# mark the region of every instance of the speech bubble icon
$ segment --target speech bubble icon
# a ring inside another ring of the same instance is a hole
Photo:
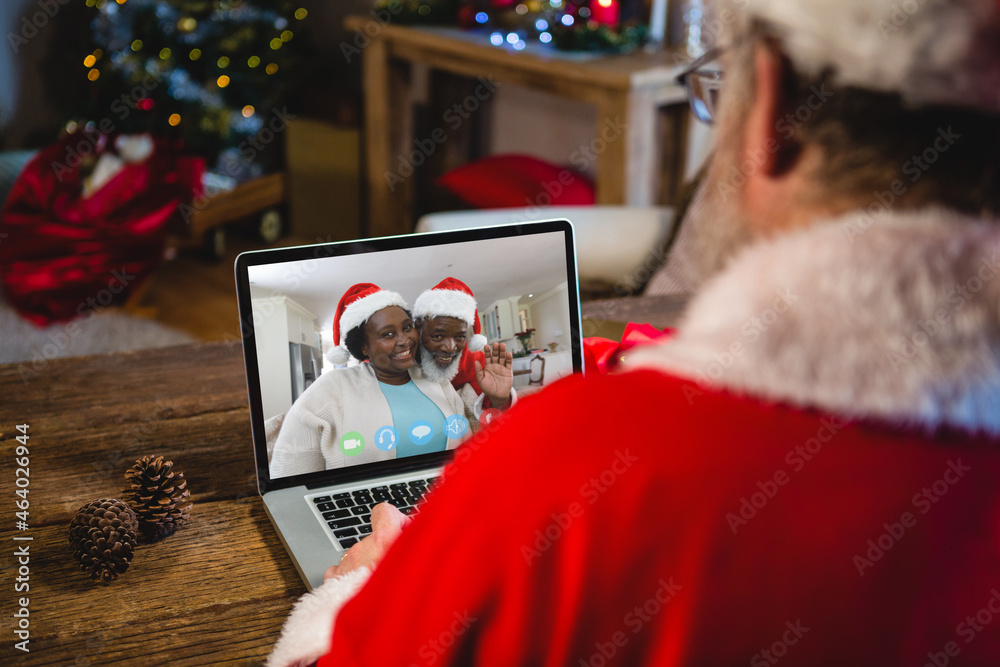
[[[429,443],[433,436],[434,430],[431,424],[425,420],[420,420],[412,423],[409,433],[409,438],[414,445],[425,445]]]

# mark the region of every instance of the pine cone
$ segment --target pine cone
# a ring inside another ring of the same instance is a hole
[[[146,456],[136,462],[125,474],[126,483],[122,492],[123,498],[135,512],[138,519],[140,532],[147,541],[155,542],[168,536],[187,522],[191,504],[186,502],[190,494],[186,487],[186,481],[182,472],[171,471],[172,461],[165,461],[162,456]]]
[[[100,499],[87,504],[79,509],[70,524],[69,542],[82,569],[92,578],[107,582],[112,581],[127,570],[132,559],[137,537],[138,523],[135,513],[122,501],[115,499]]]

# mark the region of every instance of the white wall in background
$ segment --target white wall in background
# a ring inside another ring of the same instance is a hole
[[[591,105],[542,92],[513,86],[502,86],[497,88],[494,98],[493,125],[489,144],[491,153],[526,153],[556,164],[580,168],[569,159],[577,151],[590,145],[597,120],[597,110]],[[584,171],[592,176],[593,168]]]
[[[531,339],[535,347],[547,349],[550,343],[556,342],[561,350],[569,349],[570,333],[566,328],[566,324],[570,319],[568,304],[568,285],[564,283],[546,294],[536,295],[536,299],[524,300],[530,307],[531,326],[536,329]]]

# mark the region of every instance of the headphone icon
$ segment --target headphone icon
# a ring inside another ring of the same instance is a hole
[[[387,434],[389,438],[389,445],[394,444],[395,439],[395,435],[392,429],[388,428],[383,428],[379,433],[379,438],[378,440],[379,444],[385,444],[384,439]]]

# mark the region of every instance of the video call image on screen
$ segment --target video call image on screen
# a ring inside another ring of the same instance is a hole
[[[513,391],[520,396],[573,372],[570,300],[563,232],[556,232],[337,256],[320,256],[298,261],[248,267],[255,344],[270,473],[276,478],[453,449],[478,429],[481,420],[491,413],[467,378],[474,377],[471,363],[461,372],[457,353],[447,366],[434,368],[434,355],[426,351],[440,338],[421,337],[415,321],[411,330],[399,309],[382,311],[401,340],[386,348],[383,340],[368,340],[371,359],[363,363],[352,357],[344,364],[335,364],[327,357],[338,341],[333,341],[333,322],[339,300],[353,284],[370,283],[399,294],[411,312],[417,296],[449,277],[462,281],[474,293],[481,333],[490,343],[503,343],[513,355]],[[377,382],[372,366],[431,368],[409,372],[416,379],[396,385]],[[457,326],[453,320],[444,320],[442,326]],[[467,327],[466,336],[471,340],[474,327]],[[403,350],[412,343],[412,357]]]

